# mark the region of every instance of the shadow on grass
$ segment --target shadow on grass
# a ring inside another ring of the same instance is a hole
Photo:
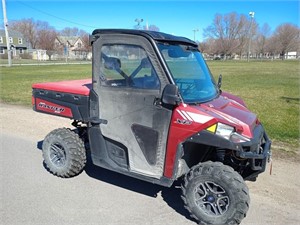
[[[289,103],[300,103],[300,98],[294,98],[282,96],[281,99],[282,99]]]
[[[156,198],[160,192],[164,201],[172,208],[178,213],[185,217],[187,219],[196,222],[193,218],[191,218],[188,212],[184,207],[184,203],[181,197],[180,181],[175,181],[173,185],[169,188],[150,183],[108,170],[94,165],[91,159],[90,153],[91,152],[87,151],[87,161],[86,165],[84,169],[87,175],[102,182],[108,183],[115,186],[141,194],[151,197]],[[42,150],[43,141],[39,141],[37,144],[37,149]],[[44,162],[42,163],[46,170],[50,172]]]

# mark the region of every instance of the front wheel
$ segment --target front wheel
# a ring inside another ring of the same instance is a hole
[[[50,171],[52,173],[57,176],[66,178],[75,176],[79,174],[83,169],[86,163],[86,152],[83,141],[79,137],[76,133],[68,129],[64,128],[59,128],[49,133],[44,140],[42,150],[43,154],[44,162],[46,166]]]
[[[210,162],[201,163],[191,168],[191,170],[186,174],[182,188],[182,198],[185,204],[185,208],[189,211],[192,217],[199,221],[199,224],[239,224],[246,215],[249,208],[250,199],[249,196],[248,189],[242,177],[230,167],[218,162]]]

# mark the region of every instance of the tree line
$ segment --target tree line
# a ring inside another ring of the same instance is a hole
[[[23,35],[23,37],[32,49],[41,49],[46,50],[46,53],[51,60],[51,56],[55,53],[64,51],[64,46],[59,45],[55,45],[55,39],[59,36],[66,36],[70,37],[73,36],[80,37],[83,42],[80,50],[86,52],[90,52],[91,48],[89,45],[89,35],[86,31],[78,29],[79,28],[73,27],[74,28],[67,27],[59,31],[58,31],[52,26],[48,22],[36,20],[30,18],[29,19],[25,19],[13,21],[9,26],[9,29],[12,30],[17,31]]]
[[[59,31],[58,31],[52,26],[48,22],[42,21],[37,20],[37,21],[32,18],[27,18],[29,19],[15,20],[9,25],[9,29],[16,31],[22,34],[24,38],[29,45],[30,48],[35,49],[41,49],[46,50],[46,54],[48,55],[50,60],[53,54],[58,53],[63,54],[64,50],[64,46],[60,45],[55,45],[55,40],[58,36],[75,37],[80,37],[83,42],[83,44],[79,50],[86,53],[91,52],[91,47],[89,43],[89,35],[86,31],[79,29],[75,27],[71,28],[72,27],[67,27]],[[159,29],[156,25],[142,26],[139,24],[132,27],[135,29],[148,30],[159,31]]]
[[[299,53],[300,39],[300,30],[298,26],[290,23],[284,23],[280,25],[272,33],[270,26],[266,23],[261,26],[252,18],[246,15],[233,12],[226,14],[216,14],[211,24],[203,30],[205,40],[199,43],[199,49],[205,54],[211,57],[219,57],[223,59],[232,58],[236,56],[243,58],[249,54],[253,57],[261,58],[272,57],[279,54],[283,60],[287,52],[295,51]],[[55,40],[57,36],[80,36],[83,42],[82,51],[88,52],[92,50],[89,44],[89,35],[86,31],[75,28],[67,27],[58,31],[47,22],[41,21],[36,21],[31,18],[14,21],[10,24],[9,28],[16,31],[20,32],[33,49],[41,49],[46,50],[50,58],[54,52],[61,51],[62,46],[55,46]],[[151,24],[148,28],[139,26],[139,29],[147,29],[159,31],[158,27]]]
[[[217,56],[224,59],[236,56],[243,58],[249,54],[253,57],[258,58],[269,58],[279,54],[283,60],[288,52],[299,52],[300,40],[300,30],[298,26],[288,23],[284,23],[280,25],[272,33],[270,26],[266,23],[261,26],[252,18],[242,14],[237,14],[235,11],[224,15],[220,14],[216,14],[211,25],[204,29],[204,34],[205,40],[199,44],[199,48],[202,52],[212,56]]]

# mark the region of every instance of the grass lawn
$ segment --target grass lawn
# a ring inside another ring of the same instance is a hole
[[[244,61],[208,61],[209,67],[217,80],[219,74],[223,74],[223,90],[239,96],[243,98],[250,110],[258,114],[260,119],[264,125],[271,139],[281,142],[287,142],[297,147],[299,143],[299,127],[300,93],[299,85],[300,77],[300,66],[299,61],[273,61],[252,62],[248,63]],[[43,66],[15,66],[10,68],[4,67],[0,67],[1,96],[0,100],[6,103],[31,106],[31,83],[64,80],[91,78],[92,72],[91,65],[45,65]]]
[[[299,146],[299,136],[300,124],[299,120],[300,104],[300,66],[299,61],[281,61],[249,62],[251,63],[235,61],[223,62],[212,61],[208,63],[216,79],[220,72],[223,76],[222,89],[239,96],[244,100],[249,109],[257,114],[264,125],[270,137],[274,140],[288,142],[295,146]]]
[[[1,101],[8,103],[25,105],[30,106],[31,104],[31,87],[33,83],[44,82],[50,82],[63,80],[67,80],[87,78],[91,78],[92,70],[90,65],[44,65],[42,66],[14,66],[9,68],[7,67],[0,67],[1,93]]]

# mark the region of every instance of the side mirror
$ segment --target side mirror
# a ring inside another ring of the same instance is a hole
[[[178,95],[178,87],[176,85],[172,84],[167,84],[164,89],[162,95],[162,103],[170,105],[176,105],[181,101]]]

